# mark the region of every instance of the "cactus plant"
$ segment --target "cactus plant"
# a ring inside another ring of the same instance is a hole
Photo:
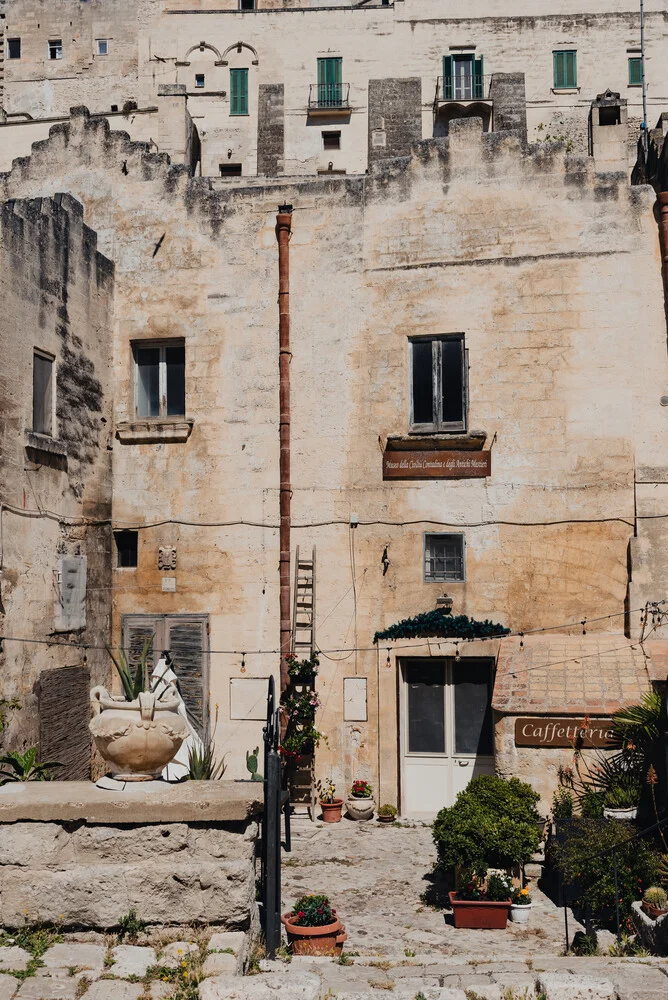
[[[644,902],[659,909],[665,909],[668,902],[668,895],[664,889],[660,887],[653,886],[644,891],[643,898],[643,902]]]

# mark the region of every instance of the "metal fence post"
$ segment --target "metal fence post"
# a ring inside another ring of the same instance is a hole
[[[615,894],[616,927],[617,929],[617,941],[621,942],[620,920],[619,901],[618,873],[617,868],[617,859],[616,850],[613,849],[612,853],[613,857],[613,870]]]

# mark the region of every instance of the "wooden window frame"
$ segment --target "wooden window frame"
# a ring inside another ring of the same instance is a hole
[[[423,532],[423,583],[461,583],[466,582],[466,535],[462,532]],[[455,538],[460,540],[461,546],[461,577],[455,577],[430,575],[428,572],[429,550],[429,543],[432,538]]]
[[[157,341],[132,341],[133,373],[133,411],[135,420],[145,420],[178,421],[185,418],[186,414],[168,414],[166,349],[174,347],[184,347],[184,411],[187,410],[186,399],[186,376],[185,341],[182,337]],[[158,349],[160,353],[158,365],[159,369],[159,414],[155,416],[140,416],[138,412],[139,394],[139,379],[137,351],[143,349]]]
[[[408,337],[409,361],[409,398],[410,402],[409,423],[409,433],[416,434],[455,433],[466,433],[468,421],[468,350],[466,349],[464,332],[452,334],[424,335]],[[462,345],[462,421],[442,421],[442,391],[441,342],[459,340]],[[413,343],[432,342],[432,348],[432,384],[434,420],[430,423],[416,422],[414,418],[413,377]]]

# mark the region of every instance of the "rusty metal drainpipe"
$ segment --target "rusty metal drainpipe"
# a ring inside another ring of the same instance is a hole
[[[280,205],[276,220],[276,233],[278,244],[279,268],[279,402],[280,414],[279,423],[280,445],[280,530],[279,537],[280,559],[279,565],[280,581],[280,687],[283,692],[290,683],[286,658],[291,648],[290,574],[291,483],[290,462],[290,359],[289,264],[289,242],[291,234],[292,205]]]
[[[656,213],[657,223],[658,221],[664,296],[664,305],[668,325],[668,191],[657,193]]]

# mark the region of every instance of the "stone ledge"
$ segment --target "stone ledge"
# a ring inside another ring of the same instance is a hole
[[[183,443],[189,438],[195,421],[191,419],[171,420],[165,419],[163,420],[149,420],[118,423],[116,429],[116,437],[123,444],[174,443]]]
[[[27,430],[25,432],[25,446],[34,450],[58,456],[67,456],[67,447],[65,443],[49,435],[46,435]]]
[[[0,824],[25,821],[50,822],[83,820],[93,824],[134,824],[210,822],[244,822],[262,812],[262,787],[249,781],[221,781],[191,781],[169,786],[163,791],[142,792],[141,783],[131,790],[115,791],[102,790],[89,782],[37,782],[3,786],[0,792]]]

